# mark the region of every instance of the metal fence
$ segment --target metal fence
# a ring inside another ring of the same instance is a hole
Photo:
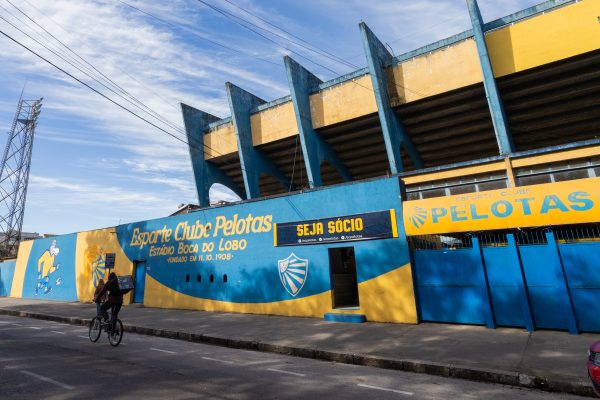
[[[431,250],[454,249],[469,248],[473,247],[472,238],[477,237],[481,247],[499,247],[508,246],[508,234],[513,233],[516,244],[520,246],[535,245],[544,245],[548,243],[546,232],[552,232],[557,243],[571,243],[600,241],[600,224],[583,224],[581,225],[550,227],[543,227],[527,229],[517,229],[498,231],[493,231],[472,233],[455,233],[440,235],[430,235],[412,236],[408,238],[409,244],[412,250]]]
[[[451,249],[472,248],[472,235],[459,235],[454,236],[444,235],[428,235],[412,236],[408,238],[409,245],[412,250],[432,250]]]
[[[553,229],[556,241],[560,243],[570,243],[583,242],[600,241],[600,224],[587,224],[589,225],[584,225],[560,227],[554,227]]]
[[[508,246],[507,232],[485,232],[477,234],[481,247],[501,247]]]

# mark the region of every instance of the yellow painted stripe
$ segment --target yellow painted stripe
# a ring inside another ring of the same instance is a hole
[[[512,159],[512,167],[517,168],[541,164],[571,160],[596,156],[600,155],[600,146],[593,146],[584,148],[576,149],[553,153],[524,158]]]
[[[419,175],[404,177],[402,179],[407,185],[434,181],[466,176],[505,170],[505,165],[503,161],[489,164],[486,164],[469,167],[455,169]]]
[[[11,290],[10,297],[21,298],[23,289],[24,283],[25,274],[28,261],[34,241],[30,240],[31,241],[25,241],[20,243]]]
[[[236,303],[198,298],[175,291],[163,285],[148,274],[146,279],[144,307],[191,309],[212,311],[278,315],[322,318],[325,313],[339,313],[344,311],[332,308],[332,299],[330,290],[310,296],[301,298],[267,303]],[[358,285],[360,306],[360,310],[354,310],[349,313],[357,313],[364,314],[369,321],[378,322],[417,323],[416,306],[412,279],[411,264],[406,264]]]
[[[395,209],[390,209],[390,214],[391,222],[393,237],[396,238],[398,237],[398,232],[397,225],[396,214]]]
[[[277,224],[275,223],[273,227],[274,237],[274,247],[277,247]]]

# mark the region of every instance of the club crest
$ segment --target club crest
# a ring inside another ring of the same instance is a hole
[[[287,292],[294,296],[296,296],[302,289],[306,281],[308,272],[308,260],[299,258],[293,252],[290,256],[282,260],[278,260],[278,271],[282,283]]]

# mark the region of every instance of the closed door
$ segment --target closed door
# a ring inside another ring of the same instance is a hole
[[[142,262],[136,262],[135,269],[134,297],[133,302],[136,303],[143,303],[144,297],[145,282],[146,272],[146,266],[145,262],[141,261]]]

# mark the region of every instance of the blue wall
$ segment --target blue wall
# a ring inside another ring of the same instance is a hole
[[[246,303],[271,302],[305,297],[331,290],[328,248],[354,246],[358,268],[358,283],[363,282],[409,263],[409,255],[403,227],[399,183],[396,178],[383,178],[378,180],[349,184],[282,197],[208,209],[188,214],[119,226],[117,232],[119,242],[130,260],[146,260],[148,275],[169,288],[199,298]],[[222,230],[216,232],[217,218],[224,218],[230,221],[237,215],[238,220],[246,217],[269,219],[271,224],[340,216],[391,209],[396,209],[399,238],[339,243],[328,245],[313,245],[274,247],[274,233],[272,227],[264,232],[223,235]],[[164,244],[158,239],[155,248],[175,246],[175,255],[151,256],[151,245],[140,246],[134,235],[136,229],[140,232],[148,232],[165,228],[176,230],[179,223],[186,222],[190,225],[212,223],[212,229],[206,238],[178,241],[171,236]],[[294,297],[283,288],[277,269],[278,261],[285,259],[292,254],[309,262],[308,277],[302,290]],[[204,258],[210,254],[214,259],[198,261],[169,259],[177,256],[177,250],[181,243],[185,245],[214,245],[214,251],[199,252]],[[218,251],[219,244],[228,240],[246,240],[246,250]],[[209,283],[209,275],[214,275],[215,283]],[[222,260],[215,259],[220,255],[231,258]],[[224,284],[223,277],[226,273],[228,282]],[[197,275],[201,275],[201,282],[197,282]],[[191,282],[185,282],[188,275]]]
[[[5,297],[10,296],[15,267],[16,265],[16,261],[8,261],[0,263],[0,297]]]

